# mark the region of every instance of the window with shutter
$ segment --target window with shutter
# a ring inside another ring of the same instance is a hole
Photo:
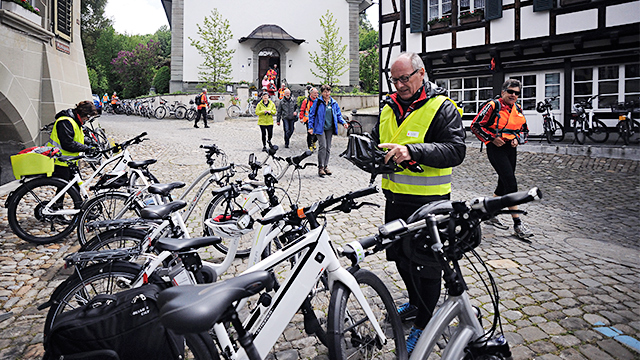
[[[423,0],[410,0],[410,33],[418,33],[424,31],[424,26],[425,22],[424,19]]]
[[[533,11],[535,12],[551,10],[553,7],[553,0],[534,0],[533,3]]]
[[[54,0],[54,33],[60,37],[68,41],[71,41],[72,19],[72,0]]]
[[[487,0],[485,6],[485,18],[486,20],[490,20],[497,19],[502,17],[502,0]]]

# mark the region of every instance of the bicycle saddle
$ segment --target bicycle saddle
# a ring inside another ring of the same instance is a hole
[[[164,326],[179,334],[192,333],[207,331],[216,323],[224,320],[223,317],[233,302],[253,295],[265,288],[270,289],[273,285],[273,277],[266,271],[257,271],[241,275],[222,282],[209,285],[189,285],[169,288],[161,292],[158,297],[157,304],[160,309],[160,320]]]
[[[154,184],[150,186],[149,185],[148,191],[149,193],[156,194],[163,196],[168,196],[171,191],[176,188],[181,188],[185,186],[185,182],[172,182],[174,183],[164,184]]]
[[[133,169],[137,169],[142,167],[156,163],[158,161],[155,159],[146,159],[148,160],[138,161],[134,161],[128,162],[128,166]]]
[[[163,205],[151,205],[147,206],[140,211],[140,217],[144,219],[153,220],[159,219],[163,220],[169,217],[171,213],[183,208],[188,204],[184,201],[180,200],[176,200]]]
[[[161,238],[156,242],[155,247],[157,249],[163,251],[163,250],[180,252],[181,251],[196,249],[207,246],[216,244],[221,242],[221,238],[217,236],[210,236],[206,237],[192,238],[185,239],[165,238]]]

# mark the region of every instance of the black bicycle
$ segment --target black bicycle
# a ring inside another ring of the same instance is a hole
[[[575,141],[582,145],[585,141],[586,137],[597,143],[603,143],[607,141],[609,136],[607,126],[601,121],[595,117],[592,101],[600,95],[596,94],[588,99],[580,101],[574,104],[572,110],[572,122],[574,130]]]
[[[543,114],[543,129],[548,143],[556,142],[560,142],[564,139],[565,133],[564,129],[561,124],[557,121],[551,111],[553,107],[553,102],[560,97],[558,95],[550,98],[546,98],[542,101],[537,103],[536,110],[539,113]]]
[[[611,106],[612,112],[617,113],[618,115],[618,122],[616,126],[620,140],[621,138],[625,146],[631,143],[637,143],[640,138],[638,137],[640,134],[640,122],[632,118],[632,112],[638,105],[635,101],[630,101],[625,103],[618,103]]]

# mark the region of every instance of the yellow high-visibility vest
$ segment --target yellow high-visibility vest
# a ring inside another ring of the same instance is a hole
[[[422,143],[433,119],[441,105],[448,100],[454,102],[445,96],[439,95],[428,100],[426,104],[411,113],[402,123],[399,127],[394,113],[390,106],[385,106],[381,112],[379,130],[381,143],[392,143],[404,145],[415,143]],[[394,193],[425,196],[436,195],[445,195],[451,193],[451,182],[452,168],[435,168],[419,164],[425,172],[417,173],[406,169],[401,172],[390,174],[383,174],[381,187]]]
[[[76,156],[80,154],[77,152],[72,152],[64,150],[61,145],[57,132],[57,126],[58,122],[63,121],[70,121],[73,127],[74,132],[74,136],[73,140],[82,144],[84,144],[84,133],[81,128],[73,118],[65,116],[60,116],[56,121],[53,127],[48,145],[56,147],[60,149],[62,155],[67,156]],[[55,165],[62,166],[68,166],[67,163],[54,160]]]

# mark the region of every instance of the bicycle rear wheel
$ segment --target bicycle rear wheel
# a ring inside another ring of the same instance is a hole
[[[185,119],[189,121],[193,121],[195,119],[196,115],[196,110],[194,109],[189,109],[186,114],[185,117]]]
[[[385,345],[379,341],[377,333],[360,305],[347,286],[338,282],[334,285],[331,295],[327,328],[327,339],[330,359],[376,359],[385,358],[404,359],[408,357],[402,324],[392,297],[382,281],[374,273],[360,268],[354,275],[378,322],[387,337],[387,341]]]
[[[77,215],[43,215],[43,209],[68,183],[62,179],[42,177],[27,181],[12,193],[7,201],[8,206],[8,223],[13,232],[23,240],[36,244],[45,244],[58,241],[66,237],[75,229],[77,222]],[[80,209],[82,205],[82,197],[76,189],[71,187],[64,193],[56,203],[51,206],[52,210],[63,210]]]
[[[564,138],[564,130],[562,126],[558,121],[554,120],[550,120],[547,122],[545,122],[545,130],[546,136],[548,143],[555,142],[561,142]]]
[[[585,121],[580,120],[576,120],[575,122],[574,120],[574,137],[576,142],[581,145],[585,143],[586,136],[585,129]]]
[[[227,109],[227,115],[231,118],[236,118],[240,116],[241,110],[239,106],[235,105],[230,105]]]
[[[593,117],[592,122],[592,127],[587,135],[591,140],[597,143],[603,143],[607,141],[609,136],[607,126],[601,121]]]
[[[125,193],[113,192],[106,192],[98,195],[87,201],[80,210],[78,221],[78,238],[80,245],[84,245],[87,241],[95,236],[100,232],[100,228],[92,229],[86,228],[90,223],[98,221],[133,218],[139,216],[141,208],[136,199]]]
[[[167,111],[165,107],[161,106],[156,109],[154,113],[155,118],[161,120],[159,119],[164,119],[167,113]]]

